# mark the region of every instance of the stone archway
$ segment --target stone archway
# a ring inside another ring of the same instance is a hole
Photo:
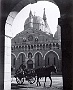
[[[62,67],[59,66],[59,62],[58,55],[53,51],[48,51],[50,52],[46,53],[45,58],[45,66],[46,66],[50,65],[48,66],[55,65],[57,68],[57,70],[60,70],[58,69]]]
[[[72,46],[73,40],[72,41],[73,37],[73,28],[72,30],[73,26],[72,28],[73,21],[73,17],[72,13],[73,15],[72,7],[73,9],[73,4],[72,0],[54,0],[54,1],[58,6],[60,10],[61,14],[61,19],[59,19],[59,24],[61,25],[62,35],[62,57],[63,55],[62,60],[63,62],[62,63],[63,69],[62,67],[63,75],[63,89],[66,90],[72,90],[73,88],[73,84],[72,86],[73,81],[72,77],[73,75],[72,70],[73,72],[73,60],[72,58],[73,54],[72,56],[73,52],[72,48],[73,44]],[[11,48],[10,46],[11,40],[10,42],[10,37],[9,37],[10,35],[8,34],[9,36],[5,35],[5,25],[7,17],[8,16],[10,11],[14,8],[16,4],[18,4],[20,0],[12,1],[14,0],[2,0],[0,12],[1,12],[0,19],[0,24],[1,28],[0,31],[1,29],[0,38],[0,44],[1,42],[0,47],[1,47],[0,49],[0,53],[2,53],[1,57],[0,58],[0,81],[1,79],[0,85],[0,89],[3,90],[3,89],[6,90],[10,90],[11,86],[10,81],[11,83],[10,78],[11,78],[10,73],[11,75],[10,71],[11,73],[10,69],[8,70],[7,71],[6,67],[11,67],[11,61],[6,61],[6,58],[9,58],[7,59],[11,58],[11,53],[6,54],[6,51],[9,50],[9,52],[11,52]],[[21,9],[21,4],[23,7],[26,6],[28,1],[28,3],[32,2],[30,3],[34,3],[41,0],[23,0],[24,3],[25,1],[24,6],[23,6],[21,2],[20,9],[18,5],[16,9],[15,7],[15,11],[19,12]],[[7,77],[5,76],[9,75],[9,79],[7,79]],[[4,44],[5,39],[7,39],[7,40]],[[9,44],[8,46],[7,42],[8,40]],[[10,48],[7,49],[7,47],[8,47]],[[50,0],[46,0],[48,1]],[[10,24],[9,22],[8,24]],[[5,46],[5,50],[4,49]],[[3,52],[5,51],[5,53]],[[68,72],[69,70],[69,74]],[[8,86],[10,87],[7,87]]]
[[[33,69],[33,61],[32,60],[28,60],[27,63],[27,68],[29,69]]]
[[[18,69],[21,64],[24,63],[25,63],[25,55],[22,53],[20,53],[17,58],[16,63],[16,69]]]
[[[41,53],[37,52],[35,55],[34,60],[35,58],[35,68],[42,67],[43,59]]]

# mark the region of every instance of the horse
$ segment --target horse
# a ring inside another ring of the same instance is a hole
[[[35,69],[35,71],[37,78],[37,85],[38,87],[38,82],[40,87],[41,85],[39,81],[39,78],[45,77],[44,88],[45,86],[46,79],[48,76],[51,82],[50,84],[50,88],[52,85],[51,72],[55,72],[56,74],[57,71],[56,66],[52,65],[53,66],[48,66],[40,68]]]

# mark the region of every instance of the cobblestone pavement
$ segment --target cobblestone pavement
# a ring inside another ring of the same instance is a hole
[[[49,86],[50,82],[50,81],[47,77],[46,87],[44,87],[44,79],[45,78],[41,79],[40,78],[41,86],[38,86],[37,88],[36,83],[32,84],[29,84],[28,81],[24,81],[24,84],[22,85],[17,85],[16,80],[15,82],[15,78],[14,77],[12,82],[11,86],[12,84],[12,89],[10,90],[64,90],[62,89],[63,85],[62,77],[52,77],[52,81],[53,81],[51,89]]]

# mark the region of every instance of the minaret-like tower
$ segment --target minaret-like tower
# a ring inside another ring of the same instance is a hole
[[[29,18],[29,28],[33,28],[33,18],[32,11],[30,9]]]
[[[45,10],[45,9],[44,7],[43,19],[45,24],[45,27],[44,31],[49,34],[51,34],[51,32],[48,24],[47,21]]]
[[[43,19],[46,24],[46,18],[47,20],[45,12],[45,8],[44,7],[44,10]]]

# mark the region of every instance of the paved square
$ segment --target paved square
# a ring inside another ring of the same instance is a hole
[[[11,84],[12,84],[12,89],[10,90],[63,90],[63,81],[61,76],[59,77],[60,76],[56,77],[52,77],[52,87],[50,88],[49,86],[50,82],[49,78],[47,78],[46,85],[46,87],[44,87],[44,80],[45,82],[44,78],[42,79],[40,79],[41,84],[42,85],[37,87],[36,85],[36,81],[34,84],[29,84],[29,82],[28,81],[24,81],[24,84],[22,85],[17,85],[15,78],[13,78],[13,80]]]

